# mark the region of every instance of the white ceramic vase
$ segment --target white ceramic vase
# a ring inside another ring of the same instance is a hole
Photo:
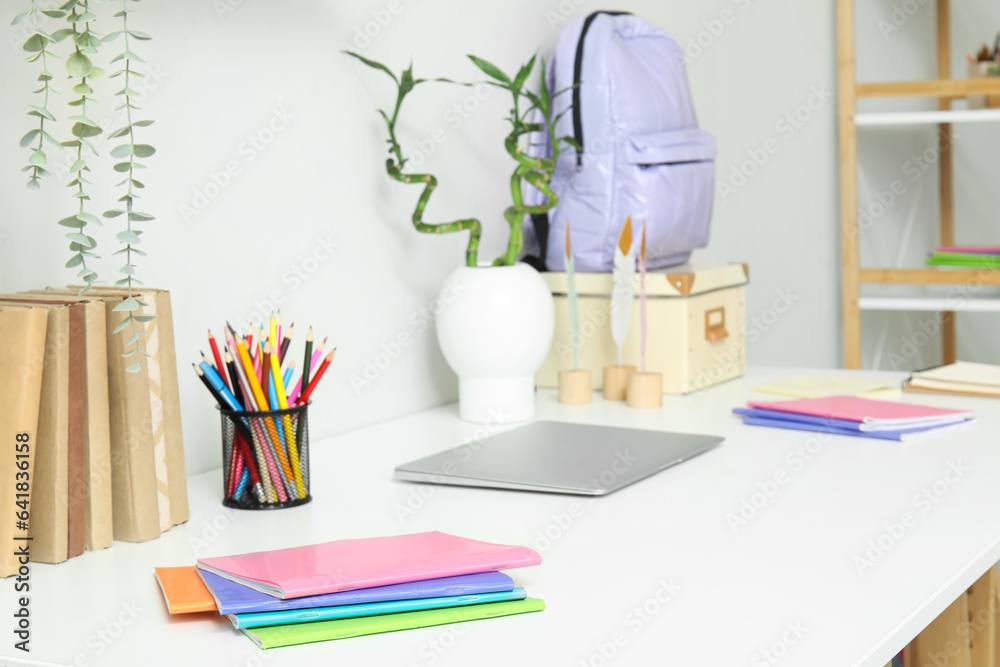
[[[436,318],[438,339],[444,356],[459,378],[460,417],[464,420],[483,423],[524,421],[533,417],[535,404],[535,373],[547,355],[553,337],[554,325],[553,297],[547,285],[535,269],[521,263],[511,266],[489,267],[459,267],[450,276],[441,294],[442,309]]]

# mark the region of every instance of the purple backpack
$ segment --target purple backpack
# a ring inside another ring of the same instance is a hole
[[[582,148],[581,153],[568,146],[560,154],[551,186],[561,200],[547,215],[533,216],[525,225],[525,254],[540,257],[545,268],[558,271],[564,268],[563,242],[566,220],[570,221],[576,271],[611,272],[613,252],[627,216],[631,216],[636,242],[646,221],[648,267],[657,268],[686,262],[692,250],[707,245],[714,190],[716,144],[713,136],[698,126],[685,69],[684,52],[676,40],[660,29],[628,13],[601,11],[570,21],[559,36],[547,68],[549,88],[554,92],[577,85],[554,100],[553,118],[573,104],[573,109],[558,121],[556,136],[573,136]],[[546,132],[532,134],[530,153],[542,156],[551,155]],[[544,195],[530,186],[526,192],[526,204],[544,203]]]

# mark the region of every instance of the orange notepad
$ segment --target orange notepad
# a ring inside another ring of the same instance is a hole
[[[165,598],[170,614],[176,614],[209,611],[216,611],[217,607],[212,596],[198,575],[194,566],[183,567],[159,567],[155,568],[156,577]]]

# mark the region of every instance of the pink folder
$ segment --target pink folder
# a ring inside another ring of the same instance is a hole
[[[972,411],[953,410],[922,405],[869,399],[853,396],[832,396],[818,398],[771,402],[748,401],[749,407],[818,417],[844,420],[862,423],[901,424],[916,422],[947,420],[945,421],[959,420],[973,417]]]
[[[259,591],[283,599],[514,568],[540,564],[541,556],[531,548],[488,543],[434,531],[408,535],[340,540],[313,545],[231,556],[199,559],[196,567]]]

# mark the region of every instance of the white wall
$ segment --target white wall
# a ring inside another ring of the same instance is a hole
[[[186,365],[206,346],[205,329],[251,316],[277,290],[286,321],[295,319],[300,336],[309,323],[338,346],[338,357],[317,399],[312,426],[314,438],[456,399],[456,384],[423,314],[450,270],[463,259],[464,237],[418,235],[408,222],[419,189],[391,184],[382,172],[384,140],[375,105],[389,105],[390,82],[338,53],[347,46],[399,68],[413,57],[419,75],[477,78],[463,54],[476,53],[510,70],[554,41],[558,16],[608,7],[631,10],[666,28],[691,48],[690,75],[702,125],[719,137],[719,181],[731,181],[734,170],[773,137],[780,148],[749,178],[717,197],[711,247],[695,258],[751,263],[748,311],[756,335],[747,355],[753,364],[834,366],[841,360],[836,132],[833,3],[748,0],[595,2],[591,0],[485,3],[452,0],[200,1],[139,4],[134,26],[156,37],[137,46],[158,74],[142,106],[157,123],[144,134],[160,151],[148,164],[146,208],[158,216],[144,238],[151,256],[140,264],[141,278],[173,292],[188,467],[203,471],[219,464],[217,415]],[[432,221],[475,215],[487,221],[484,256],[498,254],[506,239],[501,213],[508,200],[509,159],[502,149],[507,102],[497,93],[459,124],[450,110],[470,94],[467,89],[429,83],[410,98],[401,131],[413,155],[417,141],[434,148],[426,163],[442,182],[425,216]],[[10,45],[0,49],[0,124],[5,150],[0,151],[0,289],[10,291],[71,282],[60,228],[54,224],[71,206],[61,183],[49,179],[41,193],[25,192],[19,171],[27,156],[15,143],[31,125],[24,112],[36,70],[20,62],[17,29],[8,29]],[[358,391],[349,381],[403,332],[414,339],[373,382]],[[103,210],[115,199],[109,166],[102,162],[93,190]],[[975,355],[989,339],[980,328],[960,338],[961,349]],[[783,119],[811,100],[817,108],[796,128]],[[97,233],[104,254],[114,250],[115,224]],[[212,181],[229,163],[240,171],[217,188]],[[861,51],[877,60],[891,45],[876,44]],[[369,43],[353,42],[367,25],[376,36]],[[260,151],[246,143],[254,135],[271,141]],[[783,297],[792,304],[780,317],[772,306]],[[996,201],[971,191],[982,211]],[[112,280],[116,262],[104,261],[102,276]],[[960,28],[970,35],[979,23],[964,19]],[[374,31],[373,15],[391,20]],[[858,0],[887,10],[886,0]],[[305,280],[294,276],[302,267],[311,271]]]

